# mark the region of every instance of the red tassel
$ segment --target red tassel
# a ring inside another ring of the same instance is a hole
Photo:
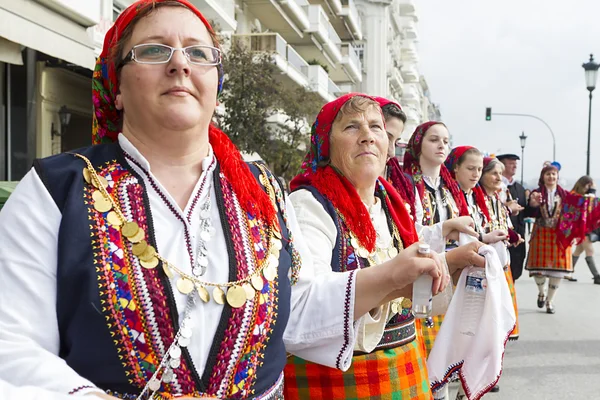
[[[250,170],[248,166],[243,160],[239,151],[226,134],[217,128],[211,125],[209,128],[209,140],[215,155],[219,162],[221,172],[225,175],[232,186],[233,190],[237,197],[242,208],[247,212],[260,218],[269,223],[273,222],[276,216],[274,207],[269,197],[262,188]]]

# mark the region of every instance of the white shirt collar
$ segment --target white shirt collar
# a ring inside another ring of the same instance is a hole
[[[118,142],[121,148],[130,156],[142,167],[147,171],[150,172],[151,168],[150,164],[147,160],[131,142],[126,136],[119,132],[118,138]],[[202,170],[205,171],[207,170],[214,158],[214,153],[212,147],[209,142],[208,154],[202,161]]]
[[[509,180],[509,178],[507,178],[504,176],[502,176],[502,181],[506,184],[504,185],[509,186],[515,183],[515,181],[514,177]]]

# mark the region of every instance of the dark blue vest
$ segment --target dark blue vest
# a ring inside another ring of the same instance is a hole
[[[65,153],[33,162],[35,169],[62,213],[62,218],[58,235],[57,290],[58,295],[56,306],[60,339],[60,356],[79,374],[103,389],[118,394],[138,394],[142,387],[131,377],[134,372],[123,364],[124,351],[117,340],[113,327],[108,326],[107,308],[99,284],[99,266],[94,256],[94,245],[91,233],[90,204],[86,204],[84,193],[86,184],[82,173],[85,163],[72,154]],[[286,362],[286,355],[283,336],[289,315],[291,288],[288,277],[291,261],[288,230],[278,209],[279,222],[282,229],[284,247],[280,254],[276,293],[275,314],[267,317],[272,318],[268,343],[257,353],[256,362],[247,359],[247,370],[253,369],[256,376],[251,387],[256,396],[269,390],[280,377]],[[118,144],[104,144],[74,151],[87,157],[98,172],[104,166],[113,165],[135,177],[142,188],[148,243],[156,247],[151,211],[143,181],[125,160],[123,152]],[[199,376],[193,366],[193,361],[184,347],[182,359],[190,366],[190,381],[194,390],[201,393],[212,392],[210,381],[217,364],[217,358],[224,350],[225,337],[232,313],[232,308],[225,304],[203,375]],[[226,207],[223,201],[223,184],[218,167],[213,176],[230,262],[230,280],[236,280],[237,268],[233,235],[227,222]],[[178,315],[169,279],[159,266],[156,270],[166,297],[167,308],[170,318],[157,322],[170,325],[175,332],[178,328]],[[249,165],[256,178],[260,172],[256,166]],[[146,381],[151,373],[143,371],[142,381]],[[248,377],[238,376],[236,380],[243,380]]]

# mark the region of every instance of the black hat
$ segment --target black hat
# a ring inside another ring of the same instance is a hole
[[[514,154],[500,154],[502,155],[497,155],[496,158],[501,161],[505,159],[510,160],[520,160],[520,158],[518,155]]]

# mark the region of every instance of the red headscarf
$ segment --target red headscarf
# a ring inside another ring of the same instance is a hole
[[[331,202],[335,209],[343,216],[348,228],[357,238],[362,246],[369,251],[375,250],[376,233],[367,210],[360,198],[355,188],[349,180],[329,165],[323,166],[319,163],[329,159],[330,151],[330,134],[334,120],[344,104],[355,96],[360,96],[376,101],[372,97],[358,93],[349,93],[323,106],[312,127],[311,136],[311,148],[304,160],[302,167],[302,172],[291,181],[290,186],[292,190],[305,186],[312,186]],[[385,191],[385,200],[392,218],[398,229],[405,247],[419,240],[414,225],[404,205],[403,201],[391,185],[382,178],[377,179]]]
[[[445,162],[445,166],[449,171],[453,179],[457,180],[456,179],[454,170],[459,161],[466,151],[476,148],[471,146],[458,146],[453,149],[449,154]],[[484,214],[487,219],[487,221],[491,221],[484,192],[479,184],[478,184],[472,189],[475,196],[475,200],[478,207]]]
[[[121,38],[123,32],[142,8],[167,0],[139,0],[131,5],[119,15],[113,26],[106,34],[102,51],[97,60],[93,75],[92,86],[94,114],[93,119],[93,144],[115,142],[120,131],[121,114],[115,107],[115,99],[118,92],[119,84],[117,77],[117,69],[110,55]],[[271,223],[275,217],[275,210],[268,196],[261,188],[235,146],[223,132],[211,125],[209,129],[209,141],[219,162],[221,170],[228,179],[244,210],[262,218]],[[186,0],[176,0],[199,17],[210,33],[215,33],[204,16],[193,4]]]
[[[423,199],[425,194],[425,185],[423,181],[419,158],[421,154],[422,141],[428,129],[435,125],[441,125],[446,126],[442,122],[430,121],[418,126],[409,141],[404,157],[404,170],[413,177],[417,190],[421,199]],[[460,216],[468,216],[469,212],[466,202],[459,187],[444,164],[442,164],[440,170],[440,175],[444,184],[450,191],[459,210]]]

